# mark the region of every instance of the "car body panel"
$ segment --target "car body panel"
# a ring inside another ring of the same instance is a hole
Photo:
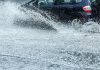
[[[100,8],[100,5],[95,2],[98,0],[78,0],[81,2],[70,2],[66,3],[68,2],[60,3],[56,3],[52,2],[53,1],[51,0],[52,1],[50,2],[46,1],[48,0],[35,0],[38,1],[36,5],[37,5],[37,7],[43,10],[46,10],[52,12],[62,18],[63,17],[67,17],[71,16],[77,18],[78,17],[87,18],[85,19],[98,16],[99,10],[100,12],[99,6]],[[92,11],[91,13],[87,12],[83,11],[85,10],[82,8],[86,6],[90,6]],[[58,1],[60,0],[56,0]]]

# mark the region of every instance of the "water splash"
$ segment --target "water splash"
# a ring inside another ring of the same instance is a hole
[[[1,20],[0,25],[2,26],[6,24],[6,26],[10,24],[11,25],[14,23],[26,27],[24,26],[35,28],[48,29],[52,29],[56,30],[60,32],[63,30],[64,31],[65,29],[65,32],[67,28],[66,25],[61,24],[61,22],[56,22],[53,20],[52,19],[48,14],[40,10],[39,11],[43,12],[41,13],[39,12],[35,10],[28,10],[24,8],[21,8],[25,11],[23,11],[19,9],[20,4],[14,2],[14,3],[8,1],[6,2],[1,2],[0,4],[0,8],[2,8],[1,12],[0,13],[0,22]],[[68,23],[65,24],[70,24],[72,28],[72,29],[77,30],[81,32],[97,33],[100,33],[100,25],[96,22],[90,21],[83,24],[81,24],[81,21],[76,19]],[[49,18],[44,17],[46,16],[42,14],[42,13],[47,14],[45,15]]]
[[[1,29],[2,32],[0,32],[2,37],[0,43],[1,41],[1,54],[9,54],[7,55],[0,55],[0,63],[1,61],[0,68],[2,70],[6,69],[15,70],[13,69],[20,70],[26,70],[30,69],[43,70],[81,70],[100,70],[99,65],[100,67],[99,58],[100,58],[99,51],[100,51],[99,48],[99,35],[97,36],[93,36],[89,35],[85,36],[80,33],[81,32],[88,32],[93,29],[88,27],[92,27],[91,26],[94,28],[94,26],[95,24],[98,29],[99,25],[99,24],[92,23],[91,21],[84,24],[80,24],[80,21],[76,20],[73,21],[71,26],[70,22],[69,23],[71,27],[73,28],[67,29],[66,25],[55,25],[59,22],[54,22],[53,20],[49,20],[43,16],[42,17],[41,13],[34,11],[36,10],[23,12],[22,11],[18,9],[19,4],[8,2],[4,2],[6,3],[0,3],[0,8],[3,8],[0,13],[1,26],[6,26],[10,25],[11,27],[14,22],[15,24],[15,20],[23,20],[18,23],[19,24],[24,23],[25,20],[25,24],[27,20],[27,24],[31,24],[36,23],[40,24],[43,23],[53,25],[51,26],[55,28],[60,32],[56,34],[52,34],[48,32],[43,34],[41,31],[36,33],[33,30],[29,29],[30,30],[23,29],[25,30],[21,29],[20,30],[17,28],[11,28],[10,33],[7,28],[4,33],[4,29],[6,28]],[[13,55],[16,55],[26,57],[31,57],[28,59],[15,56]],[[57,49],[58,52],[55,51],[56,47],[59,48],[60,48],[59,50]],[[93,51],[97,51],[99,53],[93,53]],[[60,50],[62,47],[65,50]],[[88,52],[81,52],[87,50]],[[75,31],[80,31],[79,33]],[[93,31],[97,31],[99,30],[95,30]],[[91,54],[90,52],[91,50],[92,52]],[[87,28],[89,28],[88,31]],[[76,30],[74,31],[72,31],[72,30]],[[78,51],[81,50],[80,52]],[[39,60],[36,59],[38,58]],[[71,30],[69,29],[73,29]],[[91,63],[92,61],[92,65]],[[13,30],[15,31],[12,31]],[[6,44],[7,43],[9,44]],[[74,50],[76,51],[73,51]],[[41,61],[42,60],[44,61]],[[97,68],[99,69],[96,69]]]
[[[100,33],[100,27],[99,23],[91,21],[87,22],[82,26],[82,28],[80,30],[80,31],[92,33]]]
[[[81,32],[92,33],[100,33],[100,24],[98,22],[90,21],[82,23],[80,20],[76,19],[71,22],[71,26],[72,28]]]
[[[17,24],[20,24],[24,26],[35,27],[39,27],[43,29],[52,29],[50,30],[55,29],[53,30],[57,29],[57,27],[54,21],[46,18],[45,16],[41,15],[41,13],[34,11],[36,10],[31,10],[31,11],[24,8],[24,11],[25,15],[24,13],[25,18],[18,18],[17,16]]]
[[[9,2],[1,2],[0,4],[0,8],[2,8],[0,14],[0,20],[2,23],[3,24],[11,24],[15,21],[13,21],[15,16],[18,15],[19,15],[20,11],[19,13],[18,6],[18,4]]]
[[[43,29],[54,29],[54,30],[58,29],[58,27],[56,23],[56,21],[55,23],[52,19],[48,19],[40,13],[35,10],[28,10],[24,8],[21,8],[24,10],[19,9],[20,5],[21,4],[15,3],[13,3],[8,1],[6,2],[1,2],[0,4],[0,8],[2,8],[1,12],[0,13],[0,19],[1,23],[0,21],[1,26],[3,23],[5,27],[5,24],[8,25],[10,24],[11,25],[15,23],[16,24],[24,26],[33,27],[34,28],[35,27]],[[51,17],[49,15],[46,16]],[[43,12],[42,10],[41,12]]]

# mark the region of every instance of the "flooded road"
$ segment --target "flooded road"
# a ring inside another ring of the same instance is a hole
[[[1,1],[0,6],[0,49],[0,70],[100,70],[100,29],[100,25],[91,21],[86,23],[83,25],[78,24],[78,22],[73,22],[73,24],[71,23],[72,24],[68,26],[66,25],[60,23],[62,22],[54,22],[56,21],[46,19],[46,18],[39,13],[34,11],[28,11],[25,13],[19,10],[18,8],[19,4],[17,4],[14,2],[6,2],[2,3]],[[45,27],[43,26],[48,27],[47,25],[49,25],[56,30],[51,30],[47,28],[43,28]],[[39,24],[39,28],[37,25],[35,24]],[[19,20],[23,20],[24,21],[20,21],[19,23]],[[16,22],[17,19],[18,22]],[[45,24],[40,24],[43,23]]]

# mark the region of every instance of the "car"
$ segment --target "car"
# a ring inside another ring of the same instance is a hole
[[[28,1],[27,5],[31,4],[31,5],[36,7],[45,11],[47,11],[51,12],[56,15],[62,20],[63,19],[69,19],[67,18],[71,19],[75,19],[78,18],[79,19],[83,19],[88,20],[93,18],[100,17],[99,14],[100,10],[99,12],[100,8],[99,10],[100,4],[100,0],[33,0],[29,2]]]

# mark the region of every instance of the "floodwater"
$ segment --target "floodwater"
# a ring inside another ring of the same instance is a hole
[[[84,23],[84,25],[79,24],[79,22],[75,21],[69,22],[70,25],[64,24],[63,24],[60,22],[55,21],[51,19],[48,19],[39,13],[34,10],[33,11],[29,11],[25,10],[25,12],[24,12],[18,8],[20,4],[16,2],[8,1],[4,1],[6,2],[0,2],[0,70],[100,70],[100,26],[98,23],[90,21],[91,22]]]

